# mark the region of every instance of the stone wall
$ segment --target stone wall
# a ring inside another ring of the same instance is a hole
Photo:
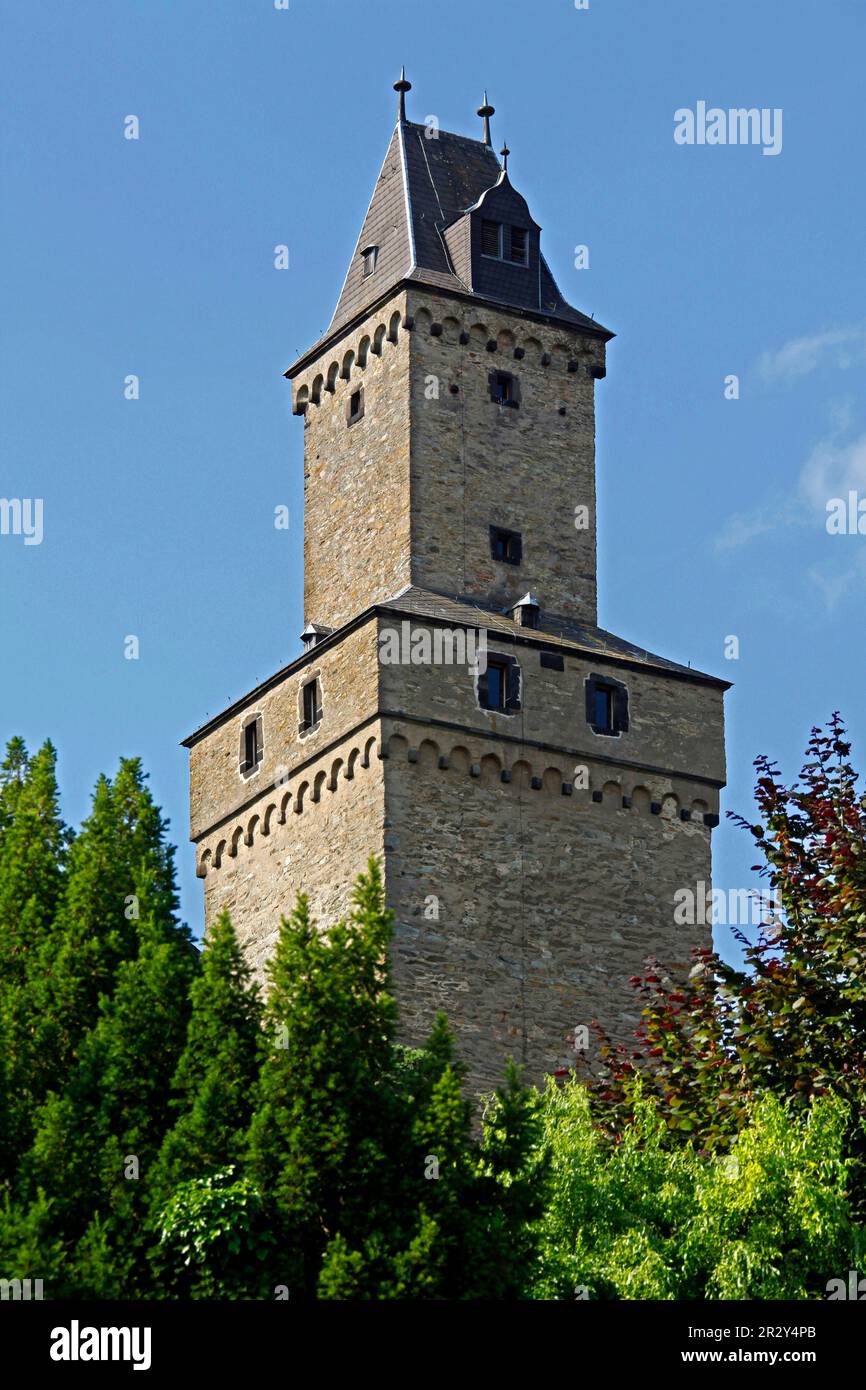
[[[253,692],[210,726],[190,750],[191,838],[195,839],[235,819],[286,771],[291,772],[376,713],[378,706],[378,663],[375,620],[368,621],[321,650],[314,648],[280,674],[260,692]],[[256,714],[262,714],[263,758],[258,771],[250,778],[240,773],[240,742],[243,725]],[[310,733],[300,733],[302,686],[317,675],[320,680],[324,716],[320,726]]]
[[[649,667],[643,669],[600,656],[592,656],[561,643],[555,648],[562,656],[564,670],[556,671],[541,666],[541,652],[547,645],[541,632],[516,639],[519,629],[512,623],[510,633],[489,630],[488,653],[516,656],[521,669],[521,705],[515,714],[495,713],[479,707],[475,676],[466,666],[418,665],[382,665],[381,670],[381,709],[420,718],[431,717],[507,740],[537,741],[586,761],[616,761],[657,770],[646,782],[671,791],[678,774],[687,780],[706,779],[703,794],[708,810],[718,811],[718,790],[725,780],[723,688]],[[586,720],[585,681],[593,673],[610,676],[626,685],[629,696],[629,732],[614,736],[595,734]],[[400,619],[381,615],[379,629],[399,629]],[[434,631],[433,625],[413,618],[410,631]]]
[[[475,1090],[489,1089],[500,1079],[508,1055],[524,1062],[533,1081],[559,1066],[573,1064],[575,1029],[598,1019],[615,1036],[628,1042],[639,1019],[627,980],[655,955],[674,976],[688,966],[690,947],[710,945],[709,927],[674,925],[674,891],[710,879],[710,832],[701,819],[681,821],[679,798],[665,797],[661,815],[650,814],[649,800],[628,776],[606,777],[601,804],[592,800],[591,792],[562,795],[563,768],[530,750],[510,761],[511,782],[502,783],[502,753],[468,738],[452,744],[440,731],[413,729],[411,745],[400,733],[389,738],[385,777],[387,894],[396,915],[394,950],[395,981],[404,1037],[417,1044],[425,1038],[438,1008],[444,1010],[453,1026]],[[589,1061],[597,1060],[595,1035],[590,1033]],[[632,806],[622,807],[626,789],[633,794]]]
[[[304,621],[338,627],[374,602],[394,594],[410,581],[410,532],[409,443],[410,439],[409,336],[401,327],[406,295],[394,294],[385,307],[342,338],[338,344],[306,368],[293,384],[294,409],[304,413]],[[352,425],[348,421],[351,396],[361,390],[363,413]]]
[[[411,340],[412,429],[411,464],[412,504],[412,581],[419,586],[448,593],[468,594],[494,606],[508,606],[532,588],[543,608],[593,625],[596,621],[596,568],[594,374],[603,374],[604,343],[557,325],[555,329],[506,311],[495,311],[412,289],[408,306],[414,324]],[[491,559],[489,529],[492,524],[522,533],[523,559],[518,567]],[[494,403],[490,394],[490,374],[497,370],[514,375],[520,400],[514,408]],[[575,507],[586,506],[588,523],[583,530],[575,526]]]
[[[531,587],[547,610],[590,624],[596,621],[596,561],[594,381],[604,373],[604,342],[559,325],[554,328],[507,311],[494,312],[415,288],[398,294],[302,370],[293,383],[294,410],[304,417],[305,485],[305,620],[335,627],[410,583],[442,592],[470,594],[497,607],[512,603]],[[491,558],[489,530],[492,524],[521,532],[524,558],[519,566],[504,565]],[[519,402],[513,409],[490,400],[490,373],[503,370],[516,377]],[[351,396],[362,392],[363,415],[349,424]],[[586,508],[585,525],[575,526],[577,507]]]
[[[314,917],[322,924],[336,920],[350,908],[350,891],[358,874],[366,868],[370,854],[383,855],[384,789],[383,764],[377,755],[379,744],[377,723],[344,741],[280,785],[265,792],[239,823],[207,835],[198,847],[199,874],[204,877],[206,924],[211,924],[222,910],[229,910],[249,962],[264,983],[265,966],[275,947],[281,917],[290,913],[300,892],[308,894]]]

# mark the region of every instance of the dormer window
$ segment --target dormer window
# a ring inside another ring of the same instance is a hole
[[[376,266],[378,247],[374,245],[366,248],[362,251],[363,265],[363,274],[365,278],[374,272]]]
[[[525,595],[514,607],[512,611],[514,620],[523,627],[538,629],[539,625],[540,610],[537,598],[530,592]]]
[[[515,264],[528,265],[528,234],[525,228],[510,226],[510,235],[509,258]]]
[[[503,225],[497,222],[483,219],[481,226],[481,255],[488,257],[502,260],[503,250]]]

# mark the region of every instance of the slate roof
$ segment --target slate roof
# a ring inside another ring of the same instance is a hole
[[[510,614],[488,608],[468,597],[454,597],[413,586],[408,587],[390,599],[379,602],[374,607],[421,618],[437,619],[453,626],[470,626],[546,644],[560,646],[567,650],[625,661],[726,689],[730,688],[730,682],[664,658],[596,626],[579,624],[543,610],[541,629],[528,628],[514,621]]]
[[[393,597],[376,602],[356,615],[351,621],[327,636],[313,648],[306,651],[207,721],[182,741],[182,746],[191,747],[213,729],[312,659],[323,647],[339,643],[348,632],[368,621],[376,611],[440,621],[450,626],[484,627],[489,633],[501,633],[537,646],[560,647],[565,652],[611,658],[726,690],[730,688],[730,682],[661,657],[595,626],[575,624],[543,611],[543,629],[531,629],[518,624],[508,614],[486,608],[469,598],[452,596],[408,585]]]
[[[435,139],[426,137],[424,125],[408,121],[397,121],[355,247],[332,320],[325,334],[286,375],[292,373],[326,342],[405,279],[499,303],[508,302],[478,295],[454,270],[442,231],[464,214],[499,179],[503,169],[491,147],[478,140],[442,130]],[[537,312],[607,338],[614,335],[565,301],[542,255]],[[378,247],[376,268],[364,277],[361,251],[370,246]]]

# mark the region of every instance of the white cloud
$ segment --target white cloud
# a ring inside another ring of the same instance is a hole
[[[807,505],[826,513],[827,502],[832,498],[845,497],[850,489],[866,495],[866,433],[857,438],[841,445],[832,439],[821,441],[817,444],[802,468],[799,480],[799,493]]]
[[[783,525],[790,525],[798,519],[798,510],[789,498],[776,503],[768,502],[747,511],[735,514],[726,521],[722,530],[714,541],[715,550],[722,551],[738,548],[763,535],[769,534]]]
[[[762,353],[758,363],[759,372],[765,381],[791,382],[811,373],[823,365],[830,364],[841,371],[866,362],[866,325],[860,324],[827,330],[823,332],[790,340],[779,349]]]
[[[825,610],[829,614],[835,612],[854,586],[861,587],[866,579],[866,552],[860,550],[853,554],[847,547],[843,558],[811,566],[806,574],[807,581],[820,595],[823,600]]]
[[[793,525],[817,524],[823,529],[826,522],[828,502],[834,498],[846,498],[850,490],[866,496],[866,433],[847,441],[840,440],[838,432],[816,444],[801,468],[793,492],[766,500],[753,508],[729,517],[713,543],[717,552],[738,548],[757,538]]]

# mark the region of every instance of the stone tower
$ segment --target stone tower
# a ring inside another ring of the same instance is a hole
[[[728,683],[653,655],[597,626],[594,393],[612,333],[565,302],[542,253],[539,227],[490,143],[486,97],[481,140],[408,122],[401,78],[398,117],[330,327],[286,373],[304,430],[305,568],[303,654],[191,735],[191,828],[210,921],[227,906],[253,964],[261,970],[274,945],[280,919],[303,889],[323,923],[346,910],[353,880],[373,852],[382,859],[388,903],[395,911],[393,965],[404,1038],[420,1042],[440,1007],[448,1014],[477,1087],[491,1087],[509,1055],[525,1062],[533,1080],[573,1059],[575,1031],[595,1019],[625,1039],[637,1022],[627,981],[653,954],[674,970],[710,938],[708,927],[675,924],[674,893],[710,881],[710,837],[724,780],[723,694]]]

